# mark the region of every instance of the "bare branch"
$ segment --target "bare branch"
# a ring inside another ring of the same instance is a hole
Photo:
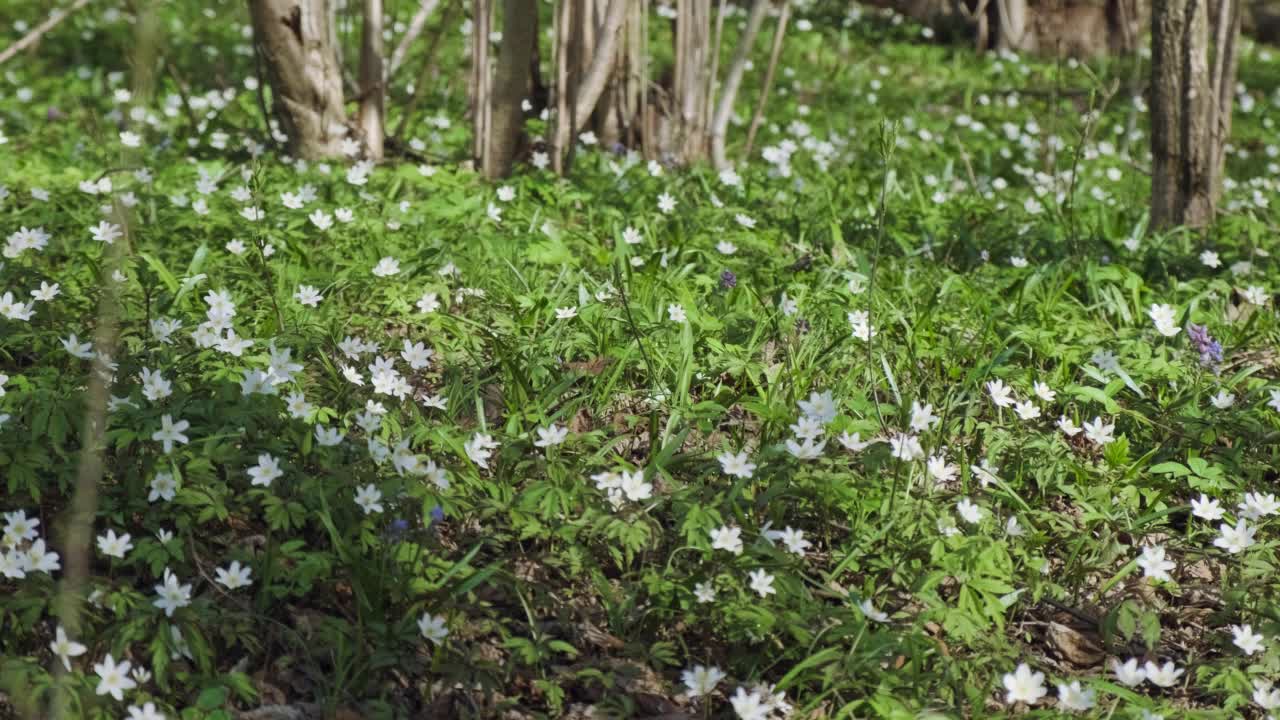
[[[73,13],[88,5],[93,0],[76,0],[71,6],[54,14],[33,29],[25,36],[0,53],[0,65],[34,44],[45,34],[61,23]]]
[[[389,86],[391,79],[402,64],[414,42],[420,37],[426,26],[427,21],[439,4],[441,0],[424,0],[411,20],[404,34],[391,55],[386,71],[386,81]]]

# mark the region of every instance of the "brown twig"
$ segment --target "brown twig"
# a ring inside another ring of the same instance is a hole
[[[166,58],[164,62],[164,69],[174,83],[181,101],[184,112],[194,131],[198,132],[199,121],[190,105],[189,99],[185,85],[179,76],[176,69],[171,61]]]
[[[971,188],[976,196],[981,197],[981,193],[971,161],[970,157],[957,132],[953,137],[960,152],[963,163],[965,167]]]

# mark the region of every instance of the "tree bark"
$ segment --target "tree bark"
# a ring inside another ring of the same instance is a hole
[[[1225,164],[1226,144],[1230,136],[1232,121],[1232,113],[1238,62],[1237,43],[1241,34],[1242,13],[1241,0],[1218,0],[1219,6],[1214,29],[1216,39],[1214,73],[1211,80],[1214,96],[1210,119],[1211,147],[1209,162],[1209,183],[1215,208],[1221,192],[1221,182]]]
[[[307,159],[338,157],[342,155],[342,141],[347,133],[341,72],[331,39],[330,20],[324,0],[248,0],[255,37],[266,66],[272,93],[273,111],[287,136],[291,155]]]
[[[1153,228],[1161,229],[1182,225],[1201,229],[1213,221],[1220,192],[1226,142],[1230,129],[1236,66],[1236,40],[1240,22],[1238,0],[1219,0],[1211,26],[1209,0],[1154,0],[1152,20],[1152,91],[1151,116],[1152,181],[1151,218]]]
[[[606,134],[605,140],[611,142],[622,140],[632,147],[639,145],[643,154],[647,138],[640,128],[642,122],[649,90],[648,69],[647,3],[643,0],[638,0],[630,5],[627,18],[622,31],[624,42],[619,54],[619,64],[611,90],[613,100],[607,111],[616,118],[618,137],[613,137],[611,132]]]
[[[1029,32],[1030,21],[1027,0],[992,0],[996,5],[999,19],[995,44],[997,50],[1028,51],[1036,50],[1033,43],[1034,35]]]
[[[550,143],[556,172],[564,172],[571,163],[574,137],[587,128],[595,131],[599,142],[616,139],[621,122],[615,115],[621,112],[620,108],[631,104],[623,95],[629,85],[618,80],[618,69],[626,67],[626,51],[621,47],[624,27],[637,4],[636,0],[598,0],[563,0],[558,11],[555,30],[556,42],[556,115]],[[607,87],[609,102],[600,107]]]
[[[491,24],[490,0],[474,0],[473,9],[472,63],[471,106],[473,121],[473,157],[477,167],[483,168],[483,160],[488,154],[488,148],[491,106],[491,77],[489,55],[489,39]]]
[[[716,49],[710,47],[711,25],[710,0],[678,0],[675,36],[675,59],[670,114],[665,123],[662,133],[662,146],[668,159],[681,164],[690,164],[705,158],[707,153],[707,137],[708,53]]]
[[[610,0],[602,25],[595,38],[595,44],[589,66],[579,85],[574,106],[574,127],[582,127],[594,111],[602,93],[609,75],[615,64],[615,56],[621,29],[627,15],[628,0]]]
[[[490,136],[481,165],[484,173],[489,178],[505,177],[509,173],[523,127],[522,103],[530,94],[530,63],[537,43],[537,4],[526,0],[504,0],[502,40],[492,94],[489,131]]]
[[[364,17],[363,21],[360,72],[361,95],[359,104],[358,123],[362,131],[367,157],[376,162],[382,160],[384,152],[385,90],[383,26],[383,0],[364,0]]]

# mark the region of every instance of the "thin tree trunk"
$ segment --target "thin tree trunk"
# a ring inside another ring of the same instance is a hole
[[[384,154],[385,90],[382,0],[364,0],[364,18],[363,22],[360,73],[360,97],[358,119],[363,135],[368,158],[376,162],[381,160]]]
[[[595,43],[589,67],[578,85],[574,107],[574,127],[581,127],[586,123],[598,102],[614,64],[616,51],[621,29],[627,15],[628,0],[610,0],[602,25],[595,37]]]
[[[744,159],[749,159],[753,148],[756,135],[763,118],[766,105],[771,92],[776,70],[780,57],[791,7],[790,0],[783,0],[782,6],[774,36],[768,65],[762,85],[759,98],[751,120],[743,153]]]
[[[473,157],[478,167],[483,167],[483,159],[488,155],[487,146],[490,137],[491,79],[489,56],[489,41],[491,17],[489,0],[474,0],[473,13],[471,107],[473,115]]]
[[[998,13],[999,23],[996,40],[996,49],[1001,50],[1035,51],[1033,36],[1029,31],[1030,20],[1027,0],[995,0]]]
[[[424,0],[412,18],[404,34],[392,53],[386,70],[386,81],[389,86],[391,79],[402,64],[413,44],[420,37],[426,26],[427,21],[439,4],[440,0]]]
[[[643,116],[643,99],[648,90],[644,75],[648,47],[644,30],[644,2],[636,1],[629,6],[628,17],[623,30],[625,45],[621,53],[621,70],[616,76],[619,96],[613,111],[618,113],[619,134],[625,136],[624,141],[631,147],[643,146],[644,138],[636,127]]]
[[[722,46],[723,30],[726,12],[726,0],[719,0],[714,28],[711,41],[712,55],[705,98],[706,100],[705,117],[709,118],[713,117],[715,110],[715,100],[717,92],[717,82],[719,78],[719,63]]]
[[[555,114],[550,147],[553,169],[558,174],[564,174],[567,159],[569,139],[573,133],[572,121],[573,107],[569,98],[570,86],[569,67],[573,34],[571,30],[574,17],[574,0],[562,0],[556,12],[554,31],[555,45]]]
[[[630,7],[636,0],[610,0],[606,7],[602,0],[563,0],[557,16],[556,36],[556,119],[552,133],[551,148],[555,170],[562,173],[571,165],[574,138],[583,128],[592,127],[602,131],[596,135],[608,134],[607,128],[613,126],[607,112],[596,112],[618,62],[620,38]],[[614,102],[618,100],[615,81],[615,91],[611,97]],[[593,114],[598,122],[592,123]]]
[[[1211,197],[1215,208],[1221,192],[1221,180],[1225,165],[1225,148],[1231,132],[1233,104],[1238,61],[1237,42],[1241,32],[1241,0],[1218,0],[1220,6],[1216,22],[1215,67],[1211,82],[1214,95],[1210,124],[1212,139],[1210,143],[1211,152],[1208,169]]]
[[[710,140],[713,165],[718,169],[725,169],[728,165],[725,153],[725,141],[728,125],[747,62],[764,19],[771,4],[771,0],[755,0],[746,25],[726,75],[712,122]]]
[[[1138,0],[1106,0],[1105,11],[1109,33],[1108,43],[1113,53],[1124,54],[1132,53],[1137,47],[1142,24],[1139,17]]]
[[[1163,228],[1180,225],[1180,175],[1184,162],[1181,138],[1183,83],[1182,60],[1187,21],[1185,4],[1180,0],[1154,0],[1152,26],[1152,83],[1151,124],[1152,176],[1151,218],[1153,227]]]
[[[537,4],[526,0],[504,0],[503,33],[491,102],[489,141],[481,164],[484,174],[490,178],[504,177],[510,173],[515,152],[523,127],[522,103],[529,95],[530,63],[536,44]]]
[[[347,72],[345,69],[346,65],[344,56],[342,43],[339,37],[339,27],[338,2],[334,1],[330,2],[326,0],[328,6],[329,32],[329,39],[340,73]]]
[[[665,153],[680,164],[689,164],[705,158],[707,151],[707,73],[711,26],[710,0],[678,0],[675,39],[675,59],[672,107],[663,132]]]
[[[1236,66],[1236,37],[1239,27],[1239,11],[1235,0],[1220,0],[1211,28],[1208,0],[1154,0],[1152,22],[1152,92],[1151,117],[1152,181],[1151,226],[1160,229],[1181,225],[1200,228],[1212,223],[1220,193],[1226,141],[1229,136]],[[1210,63],[1212,39],[1214,58]]]
[[[342,139],[347,135],[341,72],[332,42],[329,14],[324,0],[248,0],[256,42],[261,50],[272,91],[273,110],[288,138],[290,153],[300,158],[315,159],[342,156]]]
[[[647,159],[653,159],[656,150],[660,145],[656,140],[656,132],[652,120],[650,97],[650,71],[648,45],[649,0],[640,0],[640,7],[637,12],[638,40],[640,47],[638,52],[640,67],[638,82],[640,90],[639,115],[641,151]]]

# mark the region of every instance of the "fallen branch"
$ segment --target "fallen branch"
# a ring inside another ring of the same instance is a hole
[[[32,30],[28,34],[0,53],[0,65],[34,44],[44,35],[62,22],[73,13],[88,5],[93,0],[77,0],[67,8],[52,15]]]

